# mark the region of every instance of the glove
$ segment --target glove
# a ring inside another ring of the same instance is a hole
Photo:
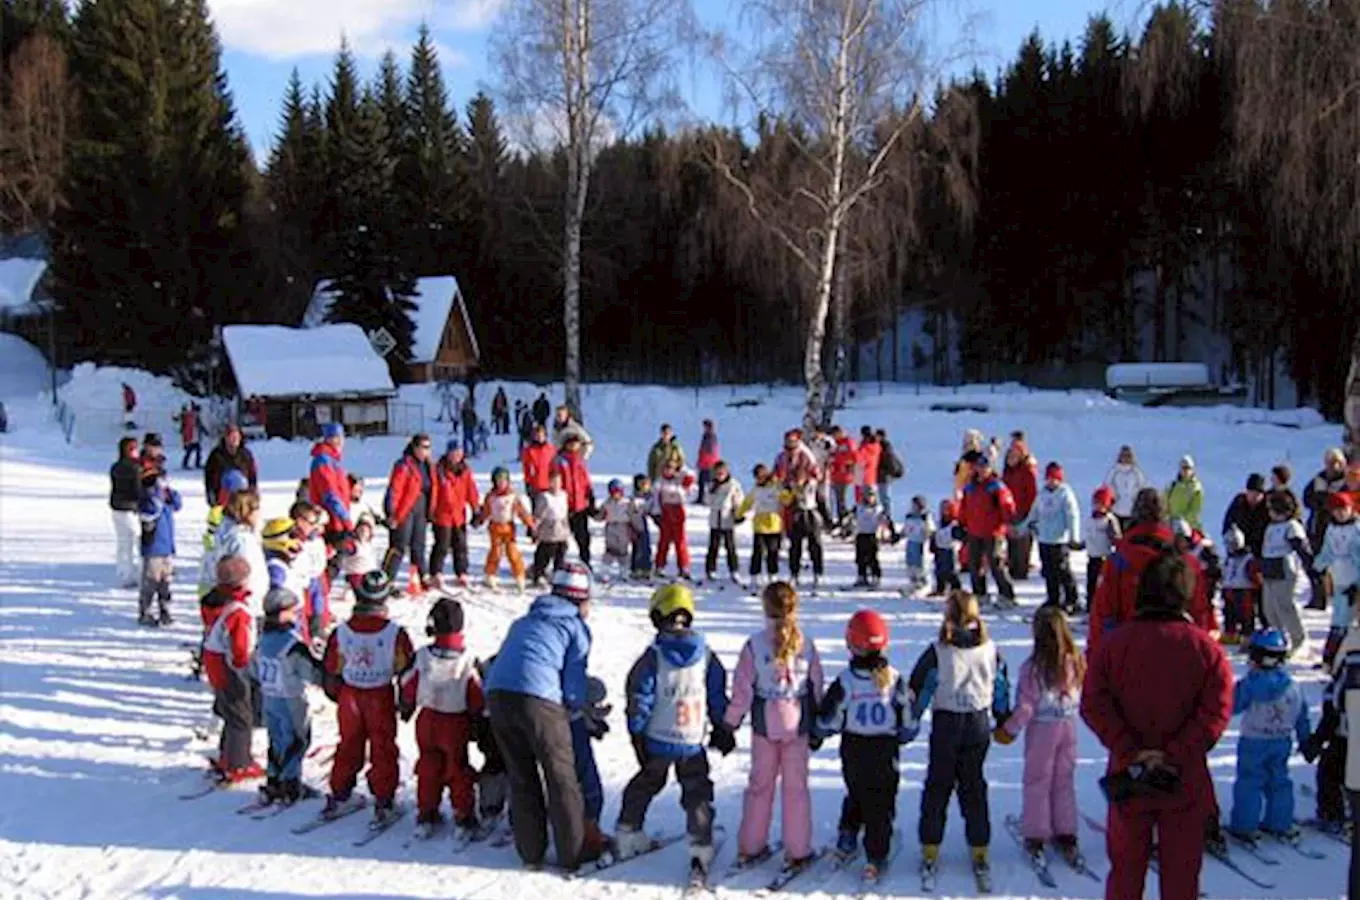
[[[1320,756],[1324,748],[1324,743],[1318,734],[1314,733],[1300,747],[1301,754],[1308,763],[1314,763]]]
[[[584,722],[587,733],[592,740],[600,740],[609,732],[610,727],[607,721],[603,718],[596,718],[592,715],[588,713],[584,718]]]
[[[639,767],[645,767],[648,759],[644,736],[640,734],[632,734],[631,741]]]
[[[486,521],[485,515],[478,513],[472,517],[472,524],[474,528],[482,528]]]
[[[739,516],[734,519],[734,525],[739,526],[743,525],[746,521],[746,516]]]
[[[1074,552],[1079,552],[1085,549],[1085,543],[1082,541],[1073,541],[1068,544],[1070,550]]]
[[[820,750],[823,744],[823,737],[817,734],[809,735],[809,746],[811,751],[815,752]]]
[[[708,746],[717,751],[724,757],[730,754],[737,747],[734,732],[728,727],[721,725],[713,728],[709,741]]]
[[[954,525],[951,530],[951,534],[955,540],[964,541],[967,537],[967,531],[960,525]]]
[[[903,724],[898,730],[897,734],[898,744],[903,745],[908,744],[918,736],[920,728],[919,723]]]
[[[399,705],[398,710],[401,721],[405,722],[409,722],[415,711],[415,706],[412,704],[403,703]]]
[[[992,731],[992,739],[1003,746],[1012,744],[1015,740],[1015,736],[1013,735],[1003,727],[999,726]]]

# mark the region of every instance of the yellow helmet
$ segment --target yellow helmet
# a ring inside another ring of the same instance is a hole
[[[207,526],[211,529],[215,529],[223,522],[224,512],[222,505],[214,505],[209,509],[207,517]]]
[[[659,627],[683,613],[685,621],[681,627],[687,627],[693,620],[695,613],[694,597],[689,587],[678,583],[673,583],[661,587],[654,591],[649,604],[649,612],[654,625]]]
[[[292,534],[295,523],[293,519],[286,517],[277,517],[269,520],[265,523],[261,533],[262,542],[265,549],[278,552],[295,553],[300,549],[300,543]]]

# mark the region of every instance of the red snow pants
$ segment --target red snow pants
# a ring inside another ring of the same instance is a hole
[[[1129,808],[1110,806],[1108,818],[1107,850],[1112,866],[1106,885],[1105,900],[1141,900],[1153,845],[1155,828],[1160,872],[1160,896],[1165,900],[1196,900],[1199,895],[1199,880],[1203,861],[1206,813],[1198,804],[1175,810],[1140,808],[1135,800]]]
[[[685,509],[683,505],[662,505],[661,511],[660,534],[655,562],[656,569],[665,569],[671,545],[675,547],[678,567],[682,571],[688,572],[690,565],[690,557],[685,526]]]
[[[344,685],[340,688],[337,713],[340,736],[330,778],[331,793],[338,797],[347,797],[353,790],[367,757],[369,763],[368,784],[373,797],[378,802],[393,801],[398,784],[398,750],[396,741],[397,725],[395,693],[391,686],[369,689],[359,689]]]
[[[434,813],[439,806],[446,787],[449,791],[456,819],[467,819],[475,813],[475,774],[468,760],[468,746],[471,736],[470,717],[464,713],[446,713],[423,708],[416,720],[416,737],[420,753],[416,768],[418,809],[421,814]]]

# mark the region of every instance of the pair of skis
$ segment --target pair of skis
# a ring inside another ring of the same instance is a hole
[[[1059,886],[1056,878],[1052,873],[1045,849],[1031,855],[1026,849],[1025,840],[1022,833],[1020,820],[1015,815],[1007,815],[1004,821],[1006,830],[1024,853],[1031,868],[1038,879],[1043,885],[1054,890]],[[1071,855],[1059,852],[1059,856],[1072,871],[1098,883],[1102,883],[1103,879],[1088,867],[1084,858],[1075,849]]]
[[[1264,865],[1271,866],[1281,866],[1281,860],[1268,852],[1261,846],[1262,841],[1245,838],[1227,831],[1229,839],[1240,846],[1250,855]],[[1292,841],[1278,835],[1267,835],[1268,839],[1277,844],[1293,850],[1303,857],[1313,860],[1322,860],[1327,858],[1326,854],[1304,846],[1297,840]]]
[[[1206,846],[1206,855],[1219,862],[1223,866],[1257,887],[1266,890],[1275,890],[1277,886],[1273,883],[1260,878],[1244,868],[1233,859],[1226,851],[1215,851],[1212,847]],[[1105,824],[1083,812],[1082,817],[1089,827],[1101,834],[1106,834],[1107,830]],[[1154,871],[1158,871],[1157,852],[1155,847],[1149,865]],[[1207,896],[1201,890],[1201,897]]]
[[[291,833],[298,835],[304,835],[341,820],[361,811],[367,807],[367,801],[364,796],[355,794],[328,814],[323,812],[314,818],[290,829]],[[397,803],[382,820],[375,819],[369,823],[365,834],[352,844],[355,848],[366,846],[384,834],[405,817],[406,809]]]

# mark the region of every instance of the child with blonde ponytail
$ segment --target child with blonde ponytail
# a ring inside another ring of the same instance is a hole
[[[810,751],[821,744],[814,732],[816,711],[823,693],[823,670],[814,644],[806,639],[797,621],[798,595],[788,582],[774,582],[763,589],[762,602],[768,625],[744,644],[734,675],[732,698],[724,719],[728,729],[736,729],[749,711],[752,717],[751,769],[738,838],[738,857],[741,864],[752,864],[771,855],[768,842],[776,783],[780,783],[782,802],[782,829],[787,868],[798,870],[813,861],[811,803],[808,776]]]
[[[864,608],[853,615],[847,626],[846,642],[852,656],[849,667],[832,683],[820,707],[818,717],[818,737],[841,733],[840,753],[847,794],[843,804],[838,831],[837,856],[846,863],[859,851],[859,833],[863,828],[866,863],[861,876],[867,885],[878,882],[889,857],[899,777],[898,747],[909,740],[914,728],[910,710],[911,699],[906,680],[885,656],[889,641],[888,625],[878,613]]]
[[[997,725],[1005,724],[1010,708],[1006,666],[981,619],[977,597],[957,589],[950,594],[939,639],[927,649],[916,664],[907,683],[913,695],[912,720],[916,722],[928,707],[932,714],[928,769],[920,803],[919,838],[922,845],[922,881],[934,881],[950,796],[957,790],[979,891],[990,890],[989,846],[990,820],[984,765],[991,741],[993,715]]]

